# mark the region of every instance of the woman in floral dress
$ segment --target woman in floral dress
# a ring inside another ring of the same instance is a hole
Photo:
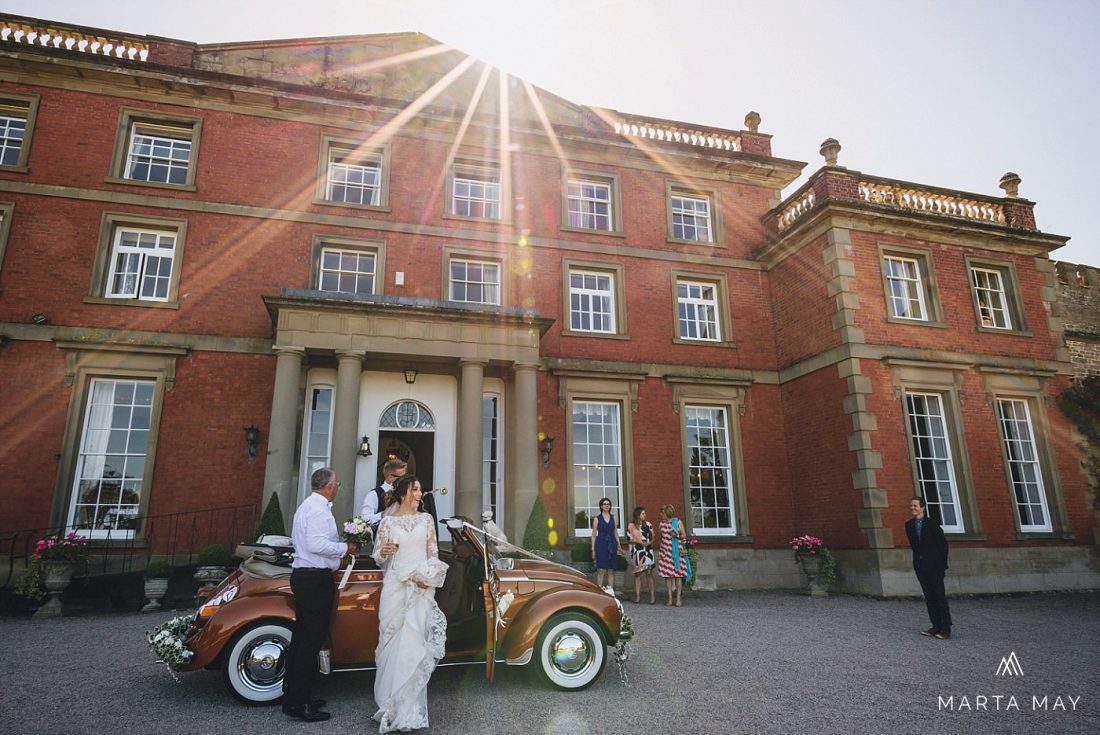
[[[686,554],[682,553],[682,542],[686,538],[682,522],[676,517],[672,504],[661,506],[660,537],[657,566],[659,575],[665,579],[668,600],[666,606],[682,606],[682,585],[687,575],[686,566]],[[675,589],[675,599],[672,593]]]

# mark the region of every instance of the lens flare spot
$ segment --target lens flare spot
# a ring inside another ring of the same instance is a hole
[[[556,531],[550,531],[547,538],[550,546],[553,547],[557,545],[558,541],[558,535]]]
[[[547,478],[542,482],[541,490],[543,494],[548,495],[552,494],[556,489],[556,481],[552,478]]]
[[[551,516],[551,518],[548,518],[547,522],[548,528],[553,529],[554,525],[554,520]]]

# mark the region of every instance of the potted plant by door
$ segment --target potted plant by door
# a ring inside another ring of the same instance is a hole
[[[144,594],[148,601],[146,605],[142,608],[142,612],[150,612],[160,609],[161,605],[160,601],[166,593],[170,576],[172,572],[172,567],[166,560],[154,559],[149,562],[144,572]]]
[[[218,585],[228,574],[226,567],[233,558],[228,548],[222,544],[210,544],[198,552],[196,559],[198,567],[192,578],[201,583],[196,595],[200,603],[205,601]]]

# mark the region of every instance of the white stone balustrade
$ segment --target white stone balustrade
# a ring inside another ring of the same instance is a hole
[[[26,24],[0,21],[0,43],[10,43],[44,47],[138,61],[146,61],[149,53],[148,45],[138,41],[107,38],[51,28],[39,28]]]
[[[785,230],[805,213],[813,208],[816,201],[814,190],[811,188],[806,190],[803,194],[794,199],[785,207],[780,212],[777,218],[777,227],[780,232]]]
[[[624,119],[613,122],[615,132],[626,137],[635,137],[664,142],[686,143],[697,147],[737,152],[741,150],[740,136],[678,127],[646,119]]]
[[[938,192],[903,187],[881,182],[861,180],[858,185],[860,199],[866,202],[909,210],[967,218],[978,221],[1005,225],[1004,207],[998,203],[970,199]]]

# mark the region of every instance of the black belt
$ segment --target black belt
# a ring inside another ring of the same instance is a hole
[[[294,567],[291,572],[312,573],[326,573],[330,574],[337,570],[326,569],[328,568],[303,567]]]

